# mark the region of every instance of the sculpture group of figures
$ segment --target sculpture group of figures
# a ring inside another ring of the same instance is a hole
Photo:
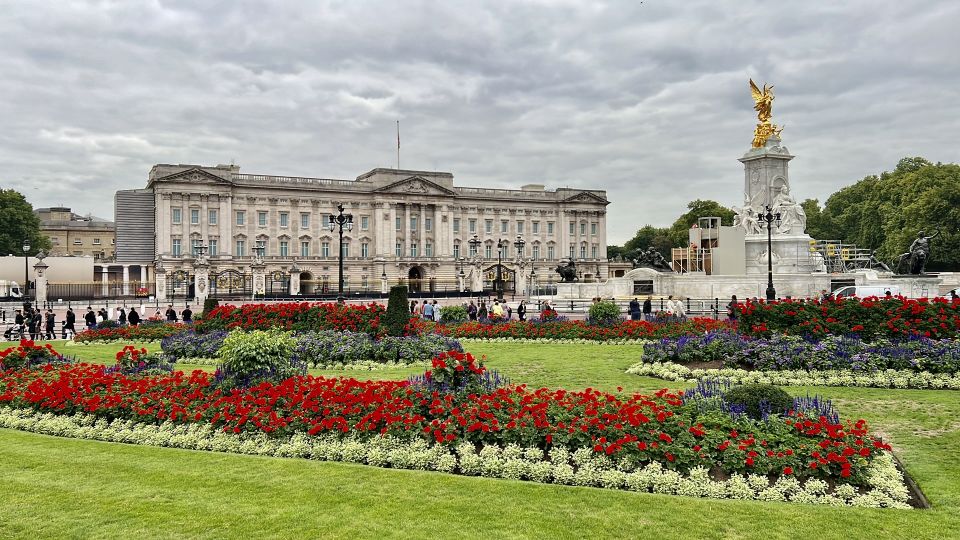
[[[919,231],[917,237],[910,245],[908,252],[901,254],[898,258],[895,264],[895,273],[900,274],[908,274],[919,275],[925,273],[925,267],[930,255],[930,240],[939,235],[939,230],[930,236],[925,236],[924,231]]]
[[[806,228],[807,216],[801,205],[790,195],[788,186],[784,184],[780,188],[770,208],[771,213],[778,215],[780,220],[774,231],[779,234],[803,234]],[[742,209],[734,207],[735,214],[733,225],[744,229],[746,234],[762,234],[761,218],[764,208],[756,208],[747,201]]]
[[[645,250],[641,249],[635,250],[626,254],[624,257],[632,263],[633,268],[645,267],[660,271],[669,272],[673,270],[671,265],[661,253],[651,246]]]

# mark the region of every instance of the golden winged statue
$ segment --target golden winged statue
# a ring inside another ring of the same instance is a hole
[[[759,122],[755,130],[752,145],[755,148],[763,147],[767,139],[772,135],[778,135],[782,129],[770,122],[772,115],[772,102],[775,97],[773,91],[773,85],[764,84],[762,91],[751,78],[749,81],[752,96],[755,103],[755,109],[758,113],[758,118]]]

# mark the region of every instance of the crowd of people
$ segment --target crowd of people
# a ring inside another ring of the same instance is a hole
[[[460,304],[467,312],[468,319],[472,321],[496,318],[507,320],[513,319],[514,315],[521,321],[525,321],[528,313],[528,306],[526,300],[521,300],[515,309],[505,301],[494,299],[489,307],[486,300],[475,300]],[[425,320],[440,322],[442,306],[438,305],[437,300],[424,300],[420,302],[412,300],[410,304],[410,313]],[[543,302],[540,306],[541,311],[554,310],[549,302]]]
[[[29,307],[15,310],[14,325],[5,330],[3,339],[10,340],[28,338],[34,340],[41,339],[50,340],[58,338],[56,329],[57,317],[52,309],[43,310],[38,308]],[[163,320],[169,323],[182,322],[190,325],[193,321],[193,313],[188,304],[179,314],[170,303],[165,313],[161,313],[159,307],[153,317],[154,320]],[[103,307],[95,311],[92,306],[87,306],[86,311],[83,315],[82,328],[95,330],[102,322],[111,320],[112,310]],[[139,326],[143,319],[136,307],[117,307],[114,314],[117,325],[124,326]],[[68,307],[61,325],[61,338],[70,340],[76,333],[77,316],[72,307]]]

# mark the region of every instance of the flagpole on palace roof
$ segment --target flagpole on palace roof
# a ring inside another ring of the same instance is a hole
[[[400,168],[400,135],[399,120],[396,121],[397,137],[397,170],[401,169]]]

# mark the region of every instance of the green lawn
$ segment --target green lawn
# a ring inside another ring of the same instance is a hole
[[[864,417],[889,440],[936,508],[926,511],[872,510],[683,498],[385,469],[343,464],[219,454],[64,439],[0,429],[0,537],[366,537],[543,537],[800,538],[960,538],[960,391],[815,388],[787,388],[794,393],[818,393],[834,398],[845,417]],[[639,356],[639,347],[471,343],[467,350],[487,356],[487,364],[517,381],[535,385],[648,391],[672,384],[622,373]],[[110,362],[121,344],[107,346],[57,347],[91,361]],[[318,372],[368,378],[404,378],[422,368],[370,372]]]

